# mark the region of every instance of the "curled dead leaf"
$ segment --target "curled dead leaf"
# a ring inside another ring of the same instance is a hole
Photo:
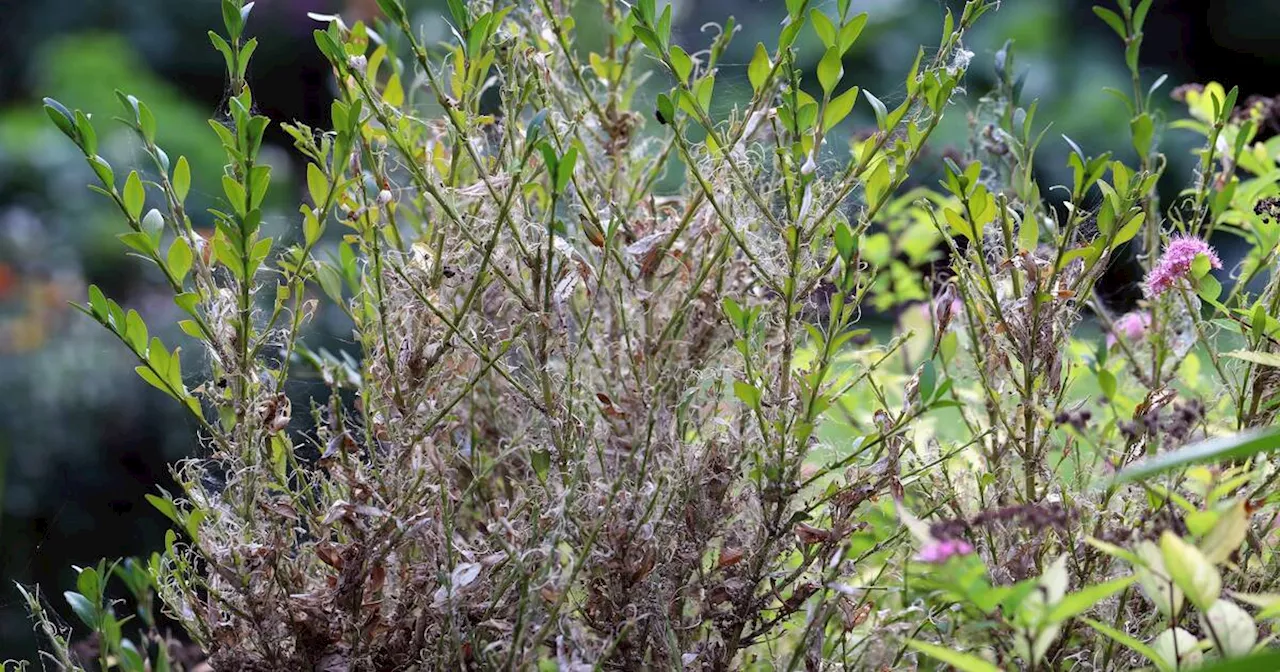
[[[799,541],[803,544],[809,545],[822,543],[831,539],[832,535],[831,531],[815,527],[806,523],[802,522],[796,525],[795,530],[796,535]]]
[[[718,563],[718,568],[727,568],[741,562],[745,555],[743,549],[734,547],[730,547],[722,550],[719,556]]]

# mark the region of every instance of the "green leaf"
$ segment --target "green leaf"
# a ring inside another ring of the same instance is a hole
[[[174,303],[188,314],[195,316],[197,307],[199,302],[199,295],[194,292],[185,292],[174,297]]]
[[[250,60],[253,54],[256,50],[259,43],[257,38],[252,38],[245,43],[241,50],[241,55],[239,61],[239,69],[238,74],[242,79],[247,71]]]
[[[145,659],[134,643],[127,639],[121,641],[119,649],[120,653],[119,661],[122,665],[122,669],[126,672],[144,672],[148,669]]]
[[[169,386],[169,384],[148,367],[143,365],[135,366],[135,372],[146,382],[173,398],[177,399],[173,391]]]
[[[1145,157],[1150,153],[1154,136],[1154,124],[1149,114],[1144,113],[1132,119],[1130,123],[1134,147],[1140,156]]]
[[[906,639],[904,644],[926,655],[949,665],[962,672],[1001,672],[1000,668],[993,664],[972,654],[966,653],[942,646],[913,639]]]
[[[533,450],[530,455],[531,465],[540,482],[545,482],[549,471],[550,463],[550,452],[546,450]]]
[[[748,77],[754,92],[759,93],[765,83],[772,68],[769,56],[762,43],[757,43],[753,57],[748,67]]]
[[[1196,668],[1202,659],[1201,648],[1201,642],[1197,636],[1180,627],[1173,626],[1165,629],[1150,640],[1150,646],[1163,661],[1171,668],[1182,670]]]
[[[1280,651],[1273,649],[1268,649],[1249,656],[1222,661],[1213,662],[1197,667],[1197,672],[1257,672],[1263,670],[1280,670]]]
[[[145,353],[147,348],[148,334],[148,330],[146,325],[139,314],[134,310],[129,310],[125,320],[125,328],[122,335],[125,339],[133,348],[135,352],[141,355]]]
[[[382,94],[382,101],[386,104],[392,107],[398,108],[404,103],[405,97],[404,90],[398,75],[392,75],[388,80]]]
[[[632,28],[635,35],[648,50],[657,55],[662,53],[662,42],[654,31],[650,28],[644,25],[636,24]]]
[[[76,128],[79,132],[83,150],[88,155],[96,154],[98,145],[96,133],[87,115],[78,110],[74,113],[75,117]]]
[[[259,207],[268,189],[271,179],[270,172],[272,168],[268,165],[258,165],[253,168],[252,175],[252,191],[250,201],[250,207],[255,209]]]
[[[179,513],[172,501],[152,494],[146,494],[145,499],[155,508],[169,519],[175,523],[180,523],[180,518]]]
[[[555,183],[555,190],[558,192],[563,192],[572,179],[575,166],[578,155],[577,147],[570,147],[559,160],[556,168]]]
[[[694,89],[695,96],[699,106],[704,112],[710,109],[715,80],[714,74],[708,74],[697,83]]]
[[[126,211],[131,220],[137,221],[141,215],[145,200],[145,192],[141,179],[136,171],[131,171],[124,186],[123,199]]]
[[[745,331],[747,327],[747,323],[745,320],[746,314],[740,304],[727,295],[722,301],[722,309],[732,325],[740,331]]]
[[[833,234],[835,247],[842,260],[849,263],[857,250],[857,242],[850,226],[844,222],[839,222],[836,226]]]
[[[1254,619],[1243,609],[1229,600],[1219,599],[1200,615],[1201,631],[1212,633],[1214,642],[1221,645],[1221,652],[1225,658],[1238,658],[1249,653],[1257,643],[1258,629]]]
[[[114,173],[110,164],[100,156],[94,155],[86,159],[92,169],[104,185],[112,185],[114,182]],[[91,186],[90,189],[96,189],[104,195],[110,196],[109,192],[103,191],[95,186]]]
[[[190,190],[191,180],[190,168],[186,156],[180,156],[175,166],[172,181],[172,187],[179,202],[184,202]]]
[[[825,133],[838,124],[849,114],[855,104],[859,91],[858,87],[854,86],[842,94],[832,99],[829,103],[824,114],[823,123],[823,132]]]
[[[190,246],[183,237],[177,237],[170,247],[167,256],[167,264],[171,273],[175,276],[180,285],[192,267],[193,257]]]
[[[75,613],[85,625],[96,630],[98,626],[98,609],[83,595],[73,591],[66,591],[63,596]]]
[[[1143,539],[1135,547],[1136,559],[1129,559],[1134,566],[1136,576],[1146,594],[1166,618],[1171,618],[1182,610],[1185,599],[1183,591],[1171,582],[1160,550],[1155,543]]]
[[[153,242],[153,247],[157,245],[161,239],[163,233],[164,223],[164,218],[158,209],[152,208],[143,217],[140,223],[143,232],[149,236]]]
[[[147,142],[153,144],[154,142],[156,130],[156,121],[154,115],[144,103],[138,102],[137,107],[138,124],[143,136]]]
[[[817,76],[824,93],[829,95],[833,91],[843,75],[843,68],[842,57],[838,49],[831,47],[826,52],[817,67]]]
[[[972,241],[975,237],[971,226],[964,218],[960,212],[952,208],[946,208],[944,211],[944,216],[952,231]]]
[[[673,122],[675,118],[675,105],[670,97],[666,93],[658,94],[655,115],[660,124],[667,125]]]
[[[239,255],[232,247],[225,237],[218,235],[213,239],[214,253],[215,258],[230,270],[233,275],[239,280],[245,279],[245,268]]]
[[[229,203],[235,212],[242,217],[246,214],[246,194],[243,186],[229,175],[223,175],[222,180],[222,184],[224,191]]]
[[[59,129],[70,139],[79,144],[80,140],[79,134],[75,126],[75,118],[68,109],[55,99],[47,97],[43,99],[45,111],[49,117]]]
[[[759,408],[761,397],[761,391],[755,386],[744,381],[735,381],[733,385],[735,396],[749,406],[753,408]]]
[[[105,322],[107,318],[107,297],[97,285],[89,285],[89,309],[93,312],[93,316]]]
[[[1280,354],[1245,350],[1237,350],[1232,352],[1222,353],[1226,356],[1264,366],[1280,368]]]
[[[665,48],[668,46],[671,33],[672,9],[672,5],[668,2],[664,7],[657,23],[655,32],[661,41],[662,46]]]
[[[868,20],[868,14],[864,12],[855,16],[846,24],[840,30],[838,44],[837,46],[842,54],[846,53],[853,45],[860,35]]]
[[[1112,10],[1099,6],[1093,6],[1093,11],[1096,15],[1111,27],[1123,41],[1126,37],[1127,31],[1123,19]]]
[[[243,26],[240,12],[234,0],[223,0],[221,5],[224,24],[233,42],[239,39]]]
[[[1173,668],[1150,646],[1129,635],[1102,623],[1091,619],[1084,619],[1094,630],[1129,648],[1150,660],[1160,672],[1173,672]]]
[[[1191,266],[1191,273],[1194,278],[1202,278],[1209,274],[1212,269],[1212,263],[1209,257],[1202,253],[1196,255]]]
[[[1230,114],[1234,111],[1239,93],[1239,86],[1233,86],[1231,90],[1227,93],[1227,97],[1219,111],[1219,119],[1224,124],[1229,121]]]
[[[878,128],[883,131],[887,129],[887,108],[879,99],[867,90],[863,95],[873,107],[877,121]]]
[[[1131,482],[1169,471],[1197,464],[1240,460],[1261,452],[1280,450],[1280,426],[1262,429],[1252,430],[1229,436],[1212,438],[1142,461],[1127,468],[1117,474],[1114,482],[1119,483]]]
[[[922,364],[919,372],[918,387],[919,396],[922,403],[926,403],[931,400],[935,391],[937,382],[937,373],[932,360],[927,360]]]
[[[1116,233],[1112,243],[1113,248],[1118,246],[1134,238],[1139,232],[1145,220],[1145,212],[1140,212],[1128,220]]]
[[[1166,530],[1161,537],[1160,544],[1163,559],[1172,579],[1198,609],[1204,611],[1217,600],[1221,593],[1221,578],[1216,568],[1196,547],[1182,540],[1178,535]]]
[[[1100,390],[1104,396],[1110,399],[1115,397],[1117,385],[1117,381],[1114,374],[1110,370],[1104,369],[1099,369],[1097,373],[1097,378]]]
[[[1134,13],[1133,22],[1135,29],[1140,32],[1145,22],[1146,17],[1153,0],[1141,0]]]
[[[1274,593],[1244,593],[1231,591],[1231,596],[1236,599],[1254,606],[1260,610],[1257,615],[1257,620],[1266,620],[1280,615],[1280,594]]]
[[[180,353],[181,348],[177,348],[171,353],[167,353],[159,339],[153,337],[153,353],[165,353],[168,360],[167,380],[175,390],[178,390],[185,394],[186,389],[182,377]]]
[[[401,23],[405,18],[404,8],[400,5],[399,0],[377,0],[377,4],[382,13],[388,17],[394,23]]]
[[[322,208],[327,201],[329,193],[329,186],[328,181],[320,167],[314,163],[308,163],[307,170],[307,179],[308,191],[313,203],[316,208]]]
[[[92,602],[100,600],[102,593],[102,585],[101,578],[97,571],[91,567],[82,568],[77,577],[77,588],[82,595],[93,598]]]
[[[1067,595],[1053,607],[1047,616],[1047,620],[1052,623],[1059,623],[1085,612],[1101,601],[1123,590],[1132,584],[1136,579],[1135,575],[1128,576],[1086,587],[1081,590]]]
[[[866,193],[868,206],[878,206],[887,195],[891,185],[891,178],[889,172],[889,160],[881,160],[871,172],[866,181]]]
[[[1236,551],[1245,540],[1249,527],[1249,514],[1244,500],[1240,499],[1229,509],[1221,513],[1217,518],[1213,527],[1203,539],[1200,544],[1207,559],[1214,564],[1222,564]]]
[[[689,77],[693,70],[693,60],[684,49],[677,45],[673,45],[669,52],[669,56],[673,71],[678,80],[682,83],[687,82]]]
[[[821,41],[824,47],[830,49],[837,46],[838,35],[836,26],[832,23],[831,19],[818,9],[813,9],[810,13],[810,20],[815,32]]]

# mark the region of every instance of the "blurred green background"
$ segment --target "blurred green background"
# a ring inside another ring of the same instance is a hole
[[[153,326],[172,322],[172,302],[155,275],[128,258],[115,238],[122,226],[107,203],[84,187],[93,177],[74,148],[52,128],[38,102],[44,95],[95,114],[103,154],[116,166],[141,165],[142,152],[124,128],[107,121],[116,113],[115,88],[145,100],[160,121],[159,143],[172,156],[187,155],[196,177],[191,213],[213,205],[214,190],[201,190],[221,168],[221,152],[205,120],[219,108],[224,88],[221,58],[209,47],[205,32],[220,25],[217,0],[13,0],[4,4],[0,30],[0,391],[0,659],[34,657],[34,638],[12,582],[39,583],[47,595],[57,596],[74,581],[72,565],[155,550],[166,522],[144,502],[143,495],[169,483],[166,463],[195,454],[194,429],[169,401],[137,379],[123,349],[94,324],[67,308],[67,301],[81,301],[90,282],[144,314]],[[1039,157],[1046,187],[1062,180],[1066,133],[1091,154],[1115,148],[1120,158],[1130,158],[1125,108],[1102,87],[1128,88],[1118,39],[1090,12],[1090,3],[1065,0],[1010,0],[971,34],[966,46],[975,53],[966,91],[938,137],[935,148],[965,144],[967,110],[993,84],[992,57],[1006,40],[1014,41],[1018,70],[1027,72],[1024,98],[1042,99],[1038,120],[1055,124]],[[1280,57],[1280,3],[1273,0],[1157,0],[1149,18],[1142,62],[1147,83],[1167,73],[1166,93],[1180,83],[1214,79],[1240,85],[1244,95],[1274,93]],[[329,100],[329,76],[313,45],[308,12],[341,12],[348,22],[372,15],[373,0],[260,0],[250,20],[250,32],[263,38],[250,72],[259,107],[276,121],[296,119],[323,128]],[[870,13],[870,24],[844,66],[851,79],[890,104],[904,96],[902,80],[920,45],[936,45],[945,4],[940,0],[853,0],[855,10]],[[757,40],[768,43],[784,13],[782,0],[674,0],[678,41],[698,48],[715,35],[707,25],[734,14],[742,28],[721,70],[716,100],[740,101],[750,94],[744,67]],[[290,227],[297,200],[296,165],[281,135],[273,135],[277,191],[269,226]],[[442,2],[411,2],[416,21],[433,41],[447,38]],[[1164,145],[1173,162],[1167,186],[1173,188],[1190,173],[1187,139],[1173,132]],[[581,48],[591,50],[590,0],[581,0]],[[799,51],[814,64],[821,54],[815,37],[806,31]],[[848,131],[871,121],[870,109],[860,103]],[[937,179],[937,158],[921,166],[922,183]],[[1112,282],[1118,297],[1135,282],[1121,273]],[[1164,94],[1159,104],[1178,114]],[[320,326],[341,334],[340,323]]]

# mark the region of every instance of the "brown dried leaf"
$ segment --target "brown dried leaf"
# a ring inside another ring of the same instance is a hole
[[[831,539],[832,535],[831,531],[818,528],[803,522],[796,525],[795,532],[798,539],[802,544],[811,545],[825,542]]]
[[[723,569],[734,565],[740,562],[745,557],[745,553],[743,549],[735,547],[730,547],[722,550],[719,556],[718,564],[718,568]]]

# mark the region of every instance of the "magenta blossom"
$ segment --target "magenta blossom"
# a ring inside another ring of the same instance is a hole
[[[956,556],[966,555],[973,552],[974,548],[967,542],[959,539],[948,539],[946,540],[933,540],[926,544],[916,556],[916,560],[928,563],[939,564],[944,562],[950,558]]]
[[[1122,316],[1114,322],[1111,333],[1107,334],[1106,341],[1108,347],[1114,347],[1118,337],[1123,337],[1126,341],[1133,342],[1141,340],[1150,328],[1152,323],[1151,315],[1144,311],[1133,311]]]
[[[1188,236],[1180,236],[1172,239],[1165,251],[1147,277],[1145,283],[1146,294],[1150,297],[1158,296],[1171,288],[1181,279],[1185,278],[1190,274],[1193,263],[1202,254],[1208,258],[1211,268],[1219,269],[1223,266],[1215,250],[1202,240]]]

